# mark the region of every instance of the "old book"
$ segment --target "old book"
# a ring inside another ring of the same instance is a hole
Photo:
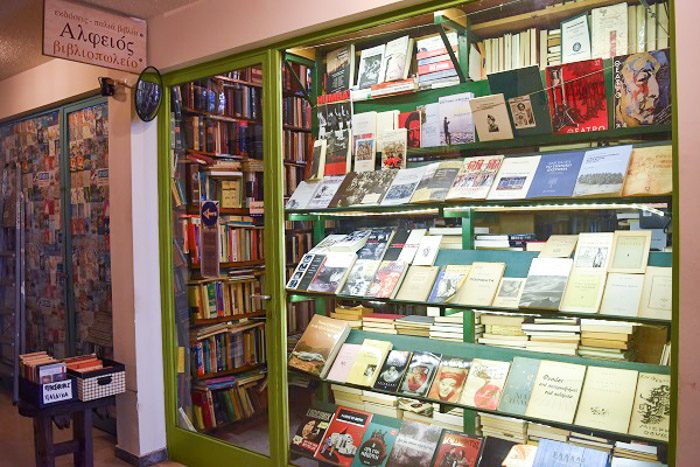
[[[669,438],[669,431],[671,408],[671,379],[670,375],[646,373],[639,373],[631,418],[628,433],[631,435],[660,440],[667,442]]]
[[[491,306],[501,308],[506,308],[517,309],[519,304],[526,280],[526,278],[502,277]]]
[[[382,163],[381,165],[383,169],[397,169],[406,168],[407,142],[407,132],[406,128],[396,128],[398,129],[384,131],[379,137],[382,156]]]
[[[355,456],[352,466],[357,467],[369,466],[376,467],[385,467],[399,432],[402,421],[392,418],[386,418],[381,421],[373,420],[367,429]]]
[[[324,139],[318,139],[314,141],[311,159],[308,163],[309,165],[308,174],[309,180],[321,180],[324,176],[327,145],[327,141]]]
[[[672,319],[672,268],[668,267],[656,267],[648,266],[646,270],[638,315],[640,317],[670,320]]]
[[[464,159],[463,164],[450,189],[446,197],[447,200],[471,199],[484,199],[486,198],[502,164],[503,156],[499,155],[493,156],[485,156],[469,157]]]
[[[418,251],[420,243],[422,239],[427,233],[427,229],[412,229],[399,256],[398,261],[404,261],[408,263],[413,263],[415,257]]]
[[[413,352],[398,350],[391,350],[388,355],[386,360],[382,366],[376,381],[373,386],[376,389],[391,392],[396,392],[407,369]]]
[[[331,365],[350,331],[349,326],[341,321],[336,320],[319,315],[314,315],[295,347],[288,362],[288,367],[323,378],[330,369]]]
[[[433,266],[429,266],[411,265],[396,296],[396,300],[410,301],[415,302],[426,302],[431,291],[437,275],[439,271],[439,267]]]
[[[428,352],[420,352],[418,351],[413,353],[407,372],[403,379],[401,386],[400,393],[407,396],[412,396],[425,397],[431,385],[441,360],[441,354],[437,354]]]
[[[327,77],[326,92],[330,94],[350,89],[351,84],[354,83],[355,59],[355,55],[354,44],[349,44],[327,53],[326,58],[326,67]]]
[[[487,199],[492,200],[517,199],[524,199],[527,195],[540,161],[541,155],[506,158],[503,162],[495,181],[492,186]]]
[[[526,416],[563,423],[572,424],[574,419],[587,366],[583,365],[542,360],[540,364],[535,382],[525,414]]]
[[[345,174],[350,172],[352,160],[352,148],[351,133],[349,129],[344,129],[340,130],[334,130],[326,133],[325,137],[327,142],[326,157],[325,157],[323,173],[326,176],[336,176]]]
[[[326,259],[326,253],[322,254],[313,254],[310,260],[307,264],[302,276],[298,280],[294,275],[290,282],[290,289],[299,290],[307,290],[309,286]],[[297,279],[296,285],[293,281]]]
[[[383,82],[382,66],[385,49],[385,44],[381,44],[377,46],[362,50],[360,53],[360,59],[357,82],[358,89],[365,89],[369,88],[373,85]]]
[[[577,244],[579,236],[577,235],[551,235],[546,242],[538,257],[565,258],[570,258]]]
[[[397,172],[380,205],[386,206],[397,205],[409,203],[426,170],[425,166],[418,167],[406,169],[402,169]]]
[[[432,465],[440,467],[445,466],[453,466],[476,467],[478,463],[483,439],[477,436],[472,436],[456,431],[444,430],[437,448],[434,461]]]
[[[338,189],[328,207],[333,208],[338,208],[356,206],[379,205],[392,182],[396,174],[396,171],[382,171],[359,172],[353,172],[348,174]]]
[[[394,130],[398,128],[398,116],[400,112],[397,110],[387,110],[389,111],[377,112],[376,119],[377,151],[382,153],[383,149],[381,136],[386,132]]]
[[[441,436],[442,428],[434,425],[427,425],[419,422],[411,421],[404,421],[402,425],[387,463],[387,467],[404,467],[425,466],[430,465]]]
[[[304,209],[308,204],[312,198],[316,190],[318,189],[320,182],[310,182],[302,181],[297,187],[294,192],[285,205],[285,209]]]
[[[440,144],[444,145],[467,144],[475,141],[475,133],[472,115],[469,105],[470,100],[474,98],[474,94],[470,92],[463,93],[440,97],[439,100],[439,118]]]
[[[444,201],[457,176],[462,165],[462,161],[458,160],[445,160],[441,162],[428,165],[420,183],[411,199],[411,203],[434,202],[439,202]]]
[[[383,227],[379,228],[373,228],[363,248],[357,251],[358,260],[382,260],[391,241],[395,233],[395,229],[388,227]]]
[[[659,146],[637,147],[632,150],[631,158],[624,184],[622,196],[647,196],[671,194],[673,190],[672,169],[672,146],[668,145]]]
[[[290,451],[308,456],[313,456],[320,445],[321,441],[327,430],[335,413],[313,408],[308,409],[308,410],[291,442]]]
[[[372,414],[368,412],[341,406],[339,406],[314,457],[318,460],[331,465],[349,467],[352,463],[366,430],[369,425],[372,418]]]
[[[595,8],[591,10],[591,29],[592,57],[606,59],[621,55],[627,54],[628,48],[628,34],[627,5],[625,1],[614,5]]]
[[[513,132],[504,97],[502,93],[475,98],[468,101],[471,110],[475,128],[480,141],[491,141],[509,139],[513,139]]]
[[[340,293],[343,295],[348,295],[362,297],[366,295],[371,284],[381,263],[379,260],[357,260],[350,271],[343,287]]]
[[[522,357],[514,357],[506,382],[503,388],[503,394],[498,405],[498,410],[509,414],[520,415],[524,415],[526,410],[539,368],[540,360]]]
[[[586,152],[576,182],[573,195],[577,197],[588,196],[601,196],[616,197],[621,196],[625,174],[628,169],[632,146],[624,145],[590,150]]]
[[[372,387],[376,381],[381,367],[392,347],[392,342],[365,339],[351,368],[347,379],[347,383],[361,386]]]
[[[393,299],[398,291],[408,269],[408,264],[401,261],[382,261],[378,270],[367,292],[366,296],[376,298],[380,298]]]
[[[558,310],[560,303],[573,262],[570,258],[533,258],[520,301],[519,306],[525,308],[535,308],[547,310]]]
[[[641,274],[613,273],[609,273],[607,279],[603,296],[599,313],[620,316],[636,317],[638,313],[645,276]]]
[[[571,63],[591,59],[591,40],[589,30],[588,14],[581,14],[561,22],[561,63]]]
[[[638,372],[634,370],[619,369],[591,366],[587,370],[574,424],[592,428],[621,433],[626,433],[629,425],[637,382]]]
[[[560,311],[583,313],[597,313],[601,304],[606,278],[606,270],[594,269],[590,270],[573,268],[569,277],[567,283],[559,308]]]
[[[442,235],[425,235],[420,241],[419,246],[413,261],[413,265],[420,266],[432,266],[434,263],[438,253],[442,239]]]
[[[546,154],[541,157],[540,162],[535,173],[532,183],[528,191],[527,198],[554,198],[571,197],[573,193],[577,178],[583,160],[584,152],[567,152],[558,154]]]
[[[327,380],[339,383],[346,383],[350,370],[356,359],[359,353],[361,346],[360,344],[343,343],[337,355],[331,368],[326,377]]]
[[[353,139],[353,143],[356,143],[360,139],[372,139],[376,140],[377,136],[377,119],[378,113],[375,111],[368,111],[370,112],[354,113],[352,116],[351,120]],[[374,170],[373,166],[370,170]]]
[[[330,252],[309,285],[308,290],[321,293],[336,294],[341,289],[344,284],[348,274],[356,259],[356,254],[353,252]]]
[[[538,466],[566,467],[575,465],[583,467],[607,467],[609,454],[605,451],[597,449],[585,447],[571,443],[563,442],[542,438],[539,441],[533,465]]]
[[[465,283],[457,292],[454,302],[461,305],[480,306],[490,306],[495,296],[502,277],[506,267],[506,263],[492,262],[474,262],[472,265]]]
[[[373,138],[361,138],[355,140],[354,151],[355,158],[354,167],[354,172],[367,172],[375,170],[376,156],[376,140]]]
[[[451,302],[462,287],[470,272],[471,266],[467,265],[449,265],[441,267],[434,284],[428,300],[431,303],[447,303]]]
[[[399,114],[399,128],[405,128],[407,131],[407,147],[414,148],[419,148],[421,140],[421,124],[422,118],[420,110],[404,112]]]
[[[607,270],[611,257],[611,253],[614,236],[613,232],[602,232],[600,233],[582,233],[578,235],[578,240],[574,257],[574,268],[581,269],[596,269]]]
[[[646,271],[649,254],[651,239],[651,230],[633,230],[631,231],[615,231],[613,241],[610,263],[608,269],[609,272],[635,273],[643,273]]]
[[[510,366],[510,362],[499,361],[480,359],[473,359],[461,398],[460,403],[472,407],[490,410],[496,410],[500,401]]]
[[[337,191],[346,176],[344,174],[339,176],[330,176],[324,177],[306,206],[306,209],[322,209],[327,208]]]
[[[393,40],[386,43],[386,47],[383,61],[381,69],[383,73],[382,82],[394,81],[407,78],[408,73],[411,63],[413,45],[414,45],[413,39],[407,35]]]
[[[471,361],[453,357],[444,357],[442,360],[427,397],[431,399],[445,403],[459,403],[465,382],[471,365]]]

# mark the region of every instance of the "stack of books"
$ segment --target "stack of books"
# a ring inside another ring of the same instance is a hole
[[[575,432],[571,432],[569,439],[569,443],[610,453],[613,448],[612,441],[608,440],[608,439]]]
[[[331,384],[331,390],[337,405],[342,405],[360,410],[364,410],[363,390],[336,384]]]
[[[372,313],[373,309],[357,305],[359,306],[352,307],[336,306],[335,311],[330,313],[331,318],[344,321],[353,329],[362,329],[363,321],[363,317]]]
[[[567,442],[570,434],[568,430],[557,428],[551,426],[534,423],[528,423],[528,440],[534,442],[539,442],[540,439],[549,439],[557,441]]]
[[[558,28],[542,32],[546,32],[546,43],[547,51],[546,64],[545,60],[541,60],[540,66],[543,68],[547,66],[561,65],[561,29]]]
[[[431,424],[434,422],[433,415],[435,409],[434,404],[404,397],[399,397],[398,400],[399,418],[405,420],[412,420],[427,424]]]
[[[398,398],[399,397],[367,390],[362,390],[362,398],[364,405],[364,410],[372,413],[394,418],[398,418],[400,414],[398,407]]]
[[[580,340],[580,333],[581,327],[577,318],[534,318],[529,322],[522,323],[522,328],[524,332],[530,339],[525,345],[526,350],[567,355],[576,355]]]
[[[434,322],[434,317],[419,315],[409,315],[395,321],[395,327],[399,335],[408,335],[424,337],[429,337],[430,329]]]
[[[66,378],[66,364],[55,358],[44,351],[36,352],[19,355],[20,365],[20,373],[23,378],[38,384],[43,384],[61,381]]]
[[[633,353],[631,347],[636,323],[617,321],[610,321],[583,319],[581,322],[581,345],[579,350],[579,354],[586,357],[615,360],[623,360],[630,361]]]
[[[527,443],[528,431],[527,421],[520,419],[483,413],[479,413],[481,424],[481,431],[484,436],[490,436],[523,444]]]
[[[430,327],[429,336],[432,339],[445,340],[449,341],[462,342],[464,341],[463,323],[463,312],[459,312],[446,316],[439,316],[435,317],[434,324]]]
[[[434,409],[433,416],[433,424],[441,427],[447,429],[460,432],[464,431],[464,408],[456,407],[444,413]]]
[[[419,84],[422,87],[439,83],[442,84],[455,83],[459,82],[459,78],[440,34],[436,34],[416,40],[417,50],[416,56],[418,79]],[[453,51],[457,56],[458,42],[456,32],[451,32],[446,35]]]
[[[364,331],[388,334],[398,334],[395,324],[396,320],[403,318],[405,318],[405,315],[397,314],[388,314],[372,313],[362,317],[362,330]]]
[[[462,250],[462,232],[461,227],[433,227],[428,230],[428,235],[435,236],[441,235],[439,250],[451,249]]]
[[[614,459],[617,458],[628,459],[645,462],[656,462],[658,459],[658,451],[656,446],[636,443],[627,443],[620,441],[615,442],[613,450],[613,465],[615,465]]]
[[[482,336],[477,339],[478,343],[492,346],[514,348],[524,348],[528,341],[528,337],[522,329],[522,325],[526,318],[518,315],[493,313],[482,313],[480,319],[481,323],[484,327],[484,332]]]

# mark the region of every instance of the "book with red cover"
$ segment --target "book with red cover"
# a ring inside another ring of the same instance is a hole
[[[479,457],[482,442],[482,438],[469,436],[463,433],[448,430],[444,430],[434,459],[433,465],[437,467],[450,466],[476,467]]]
[[[580,133],[595,131],[603,131],[608,129],[608,112],[602,59],[590,60],[549,67],[545,70],[549,105],[554,132],[558,134]]]
[[[367,293],[367,297],[382,298],[393,298],[401,283],[408,267],[407,263],[400,261],[383,261],[372,282]]]
[[[407,128],[407,147],[416,148],[420,148],[421,134],[421,111],[411,111],[409,112],[403,112],[399,114],[399,128]]]
[[[314,457],[320,461],[324,462],[331,465],[349,467],[352,463],[359,446],[372,417],[371,413],[339,406],[336,411],[333,419]]]

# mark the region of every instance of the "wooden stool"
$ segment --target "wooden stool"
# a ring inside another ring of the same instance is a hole
[[[78,401],[59,403],[40,408],[22,401],[17,402],[20,415],[33,418],[36,467],[55,467],[55,457],[73,453],[75,467],[93,467],[92,413],[93,409],[115,404],[115,396],[84,402]],[[61,429],[67,428],[71,420],[73,425],[73,439],[68,441],[54,444],[53,440],[52,421]]]

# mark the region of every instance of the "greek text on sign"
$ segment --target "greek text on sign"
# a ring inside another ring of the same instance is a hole
[[[54,403],[66,400],[70,400],[72,397],[72,380],[68,379],[63,381],[45,384],[43,386],[43,403],[46,404]]]
[[[44,0],[44,22],[43,55],[67,59],[99,66],[137,73],[147,65],[147,26],[145,20],[120,15],[62,0]]]

